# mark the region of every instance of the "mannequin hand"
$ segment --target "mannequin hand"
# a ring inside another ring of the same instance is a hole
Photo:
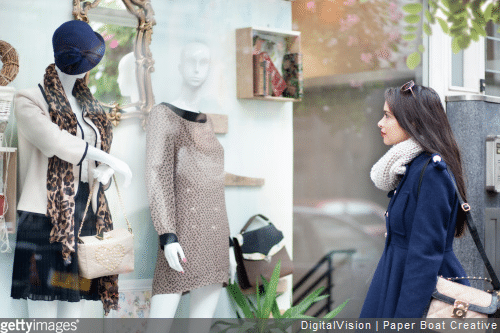
[[[128,165],[124,162],[118,159],[114,159],[117,161],[114,161],[113,165],[110,165],[110,167],[115,170],[114,171],[119,173],[123,175],[125,178],[123,187],[126,188],[130,185],[132,177],[132,172]]]
[[[179,255],[183,261],[185,263],[186,259],[182,249],[179,243],[175,242],[167,245],[164,247],[164,251],[165,257],[170,267],[175,270],[184,273],[184,271],[179,261]]]
[[[101,162],[108,165],[110,167],[116,172],[123,175],[125,178],[124,184],[124,188],[126,188],[130,185],[132,177],[132,173],[129,167],[126,163],[119,159],[92,146],[89,146],[87,152],[87,157],[85,158],[92,160]]]
[[[235,258],[234,249],[235,248],[231,247],[229,249],[229,283],[231,284],[235,282],[235,278],[237,266],[237,263]]]
[[[101,184],[105,185],[107,184],[114,173],[114,171],[112,168],[105,164],[100,164],[97,168],[93,169],[93,177],[97,179]]]

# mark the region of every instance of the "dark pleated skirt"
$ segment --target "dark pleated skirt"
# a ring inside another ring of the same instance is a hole
[[[45,301],[59,300],[73,302],[77,302],[82,299],[91,300],[100,300],[97,290],[97,279],[90,280],[79,277],[78,270],[78,243],[75,244],[75,252],[72,256],[71,264],[65,264],[62,255],[62,248],[61,243],[50,243],[49,239],[52,226],[50,219],[46,216],[41,214],[23,211],[19,211],[17,237],[14,258],[11,294],[11,298],[18,299],[47,300]],[[78,232],[89,194],[89,184],[80,182],[77,195],[75,197],[75,238]],[[96,235],[96,217],[93,210],[89,207],[81,235]]]

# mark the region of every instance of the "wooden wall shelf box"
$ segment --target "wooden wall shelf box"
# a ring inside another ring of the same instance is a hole
[[[300,41],[300,32],[296,31],[248,27],[242,28],[236,30],[236,53],[237,75],[237,98],[275,101],[300,101],[300,98],[295,98],[278,96],[256,96],[254,93],[254,72],[253,59],[254,43],[253,45],[254,36],[260,36],[264,38],[267,36],[274,38],[283,37],[285,42],[286,54],[294,53],[301,54]],[[303,85],[302,80],[299,79],[301,90]],[[277,69],[281,71],[282,68]]]

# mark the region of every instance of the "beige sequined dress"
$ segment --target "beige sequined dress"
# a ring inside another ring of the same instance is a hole
[[[146,181],[152,221],[159,235],[171,233],[176,235],[187,259],[186,263],[181,263],[184,269],[184,274],[171,269],[166,260],[162,249],[159,246],[153,282],[153,295],[160,294],[183,293],[204,286],[217,283],[226,284],[228,280],[229,258],[229,228],[225,204],[224,187],[224,153],[223,148],[215,136],[210,119],[204,114],[181,110],[168,104],[162,103],[153,108],[148,118],[147,141]]]

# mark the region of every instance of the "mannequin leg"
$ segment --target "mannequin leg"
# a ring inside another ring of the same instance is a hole
[[[182,294],[158,294],[152,297],[151,301],[150,318],[174,318],[179,302],[181,298]]]
[[[196,289],[191,291],[190,300],[190,318],[213,318],[220,294],[222,288],[222,284],[213,284]],[[188,332],[205,333],[210,331],[210,325],[208,325],[206,320],[194,319],[189,321],[189,328]]]
[[[39,300],[37,301],[29,299],[27,301],[29,318],[57,318],[58,306],[57,301],[47,301]]]
[[[222,284],[219,283],[206,286],[190,291],[190,318],[213,318],[218,301],[222,288]]]
[[[179,303],[182,295],[181,293],[177,294],[158,294],[153,296],[151,300],[150,313],[149,318],[163,318],[163,320],[158,319],[154,320],[149,320],[147,330],[148,333],[165,333],[169,332]]]
[[[84,306],[85,304],[85,300],[81,300],[77,302],[58,301],[58,318],[81,318],[83,311]]]

